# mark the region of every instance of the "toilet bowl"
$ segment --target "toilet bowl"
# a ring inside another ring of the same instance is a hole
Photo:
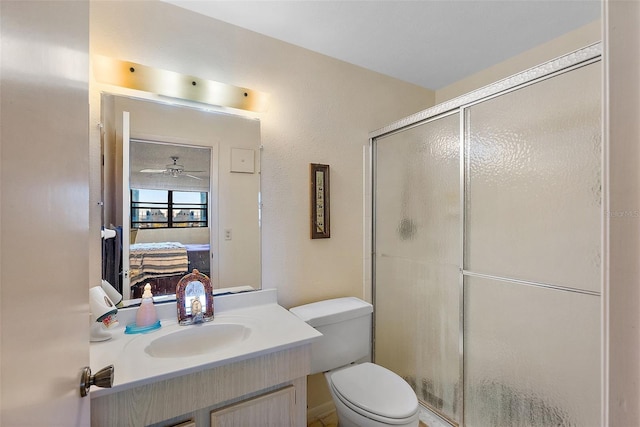
[[[311,353],[312,357],[311,368],[312,373],[325,372],[325,377],[336,408],[340,427],[368,427],[399,426],[418,427],[419,405],[414,390],[403,379],[393,372],[381,366],[369,362],[355,363],[369,355],[370,350],[371,320],[373,309],[371,305],[357,298],[348,297],[322,301],[292,308],[291,312],[321,332],[323,336],[312,344]]]
[[[368,362],[325,373],[329,388],[335,404],[341,427],[418,426],[419,407],[415,393],[405,381],[394,373],[380,366]]]

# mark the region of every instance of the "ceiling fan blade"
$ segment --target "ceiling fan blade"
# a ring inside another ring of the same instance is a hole
[[[202,178],[195,176],[187,174],[184,174],[184,176],[185,176],[199,180],[202,180]]]
[[[144,169],[139,171],[141,172],[139,173],[162,173],[166,170],[164,169]]]
[[[184,170],[181,172],[186,173],[202,173],[206,171],[196,170]]]

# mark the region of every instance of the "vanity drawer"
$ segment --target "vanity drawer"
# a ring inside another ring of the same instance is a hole
[[[296,391],[293,384],[282,389],[230,405],[211,412],[211,427],[259,426],[270,427],[295,427],[296,411],[295,412],[296,398]]]

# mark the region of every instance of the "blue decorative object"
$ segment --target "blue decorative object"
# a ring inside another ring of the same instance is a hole
[[[161,326],[160,319],[153,324],[148,326],[139,327],[134,323],[127,325],[125,329],[125,334],[126,334],[149,333],[160,328]]]

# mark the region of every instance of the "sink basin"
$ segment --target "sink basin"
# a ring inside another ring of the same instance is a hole
[[[202,324],[200,325],[186,326],[181,330],[158,338],[154,340],[145,348],[145,352],[153,357],[162,358],[171,358],[201,355],[214,352],[232,344],[244,341],[250,334],[250,329],[241,324]]]

